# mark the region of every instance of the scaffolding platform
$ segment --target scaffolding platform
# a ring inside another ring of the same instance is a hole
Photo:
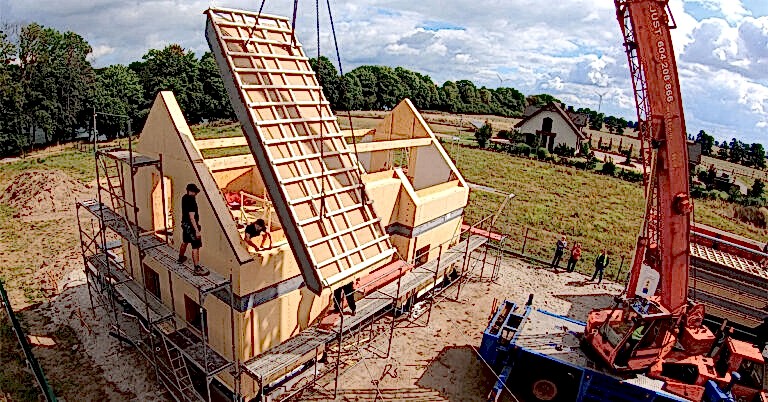
[[[103,254],[97,254],[86,257],[86,264],[93,269],[90,271],[94,274],[111,282],[111,284],[116,285],[128,281],[132,279],[119,263],[107,257]]]
[[[169,271],[173,272],[198,289],[203,295],[226,287],[229,283],[228,279],[207,268],[210,274],[203,276],[194,274],[194,268],[192,262],[188,261],[183,264],[177,263],[178,252],[168,245],[161,239],[153,234],[133,225],[129,226],[118,214],[105,205],[100,205],[94,200],[80,202],[80,205],[89,211],[98,219],[103,218],[106,227],[138,247]],[[150,233],[139,237],[137,241],[134,233]]]
[[[206,372],[211,376],[218,374],[229,367],[232,363],[205,344],[201,338],[186,327],[183,327],[164,334],[181,352],[185,357],[201,368],[206,368]],[[162,329],[164,327],[158,326]]]
[[[398,295],[398,281],[394,280],[380,289],[372,292],[357,302],[356,314],[352,316],[345,316],[343,329],[341,320],[337,320],[331,329],[323,330],[316,326],[311,327],[271,349],[244,363],[243,368],[245,372],[263,384],[268,384],[278,379],[313,358],[316,352],[324,350],[326,344],[338,339],[339,332],[348,332],[375,316],[379,312],[393,304],[394,300]],[[433,260],[404,274],[400,280],[399,289],[399,294],[408,294],[414,291],[434,278],[436,270],[440,270],[462,260],[467,252],[471,253],[487,242],[487,238],[479,236],[472,236],[465,240],[460,242],[443,253],[438,266],[438,260]]]
[[[128,280],[114,286],[115,291],[144,319],[150,324],[154,324],[172,318],[175,314],[153,295],[149,294],[144,299],[144,288],[136,282],[132,280]]]
[[[155,165],[160,163],[159,159],[151,157],[124,149],[117,149],[100,150],[98,152],[114,160],[136,167],[141,167]]]

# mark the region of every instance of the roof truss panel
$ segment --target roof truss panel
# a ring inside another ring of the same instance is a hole
[[[394,254],[389,238],[364,194],[357,159],[344,140],[334,116],[299,42],[293,37],[289,21],[285,18],[226,9],[211,8],[207,12],[207,39],[221,71],[224,82],[257,166],[261,173],[308,288],[319,295],[325,287],[333,286],[374,265],[389,260]]]

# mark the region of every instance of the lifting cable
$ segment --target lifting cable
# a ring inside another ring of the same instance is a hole
[[[345,99],[347,94],[347,86],[344,77],[344,73],[341,60],[337,36],[331,7],[330,0],[326,0],[334,44],[341,83],[341,99]],[[355,135],[353,122],[350,109],[346,111],[346,112],[351,133],[353,149],[355,156],[356,171],[358,174],[358,178],[362,183],[362,176],[361,167],[359,161],[359,156],[357,148],[357,139]],[[364,186],[360,186],[360,201],[362,205],[366,202]],[[341,141],[346,141],[343,137]]]
[[[321,56],[320,39],[320,12],[319,8],[320,0],[315,0],[316,24],[316,44],[317,48],[316,59],[316,63],[317,67],[316,76],[318,83],[318,112],[320,119],[320,170],[321,168],[320,183],[321,187],[320,192],[320,211],[319,216],[321,220],[321,231],[325,228],[322,223],[322,219],[325,214],[325,183],[328,178],[326,175],[326,165],[324,157],[325,139],[325,122],[323,119],[323,106],[322,102],[323,98],[322,76],[321,72],[322,66],[320,56]]]

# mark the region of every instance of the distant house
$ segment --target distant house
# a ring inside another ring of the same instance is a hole
[[[546,105],[535,110],[529,106],[525,111],[526,116],[514,126],[517,131],[525,136],[525,142],[530,146],[538,148],[543,147],[552,152],[560,143],[579,151],[580,145],[586,138],[583,132],[588,120],[584,115],[571,110],[567,112],[557,103],[551,102]]]

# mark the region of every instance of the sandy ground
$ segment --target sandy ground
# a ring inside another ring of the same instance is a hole
[[[530,293],[535,293],[535,306],[583,320],[590,309],[607,306],[621,288],[615,284],[583,285],[584,277],[578,274],[555,273],[514,259],[504,259],[496,282],[478,279],[479,267],[475,267],[474,278],[464,285],[458,298],[456,286],[449,288],[433,310],[427,324],[427,314],[398,321],[389,357],[384,357],[388,339],[386,335],[377,337],[375,341],[347,347],[337,397],[333,397],[334,379],[332,375],[321,378],[315,391],[304,393],[298,400],[376,400],[461,401],[483,401],[495,381],[495,376],[478,357],[476,351],[495,300],[509,299],[523,304]],[[4,199],[4,203],[18,206],[16,220],[42,225],[48,222],[58,222],[63,229],[61,233],[70,243],[54,254],[34,242],[25,245],[31,259],[43,260],[30,275],[39,286],[47,288],[44,302],[26,306],[14,304],[29,334],[52,337],[57,343],[53,348],[33,348],[57,394],[67,400],[168,401],[164,390],[155,379],[150,365],[135,351],[124,347],[110,335],[104,309],[98,308],[92,313],[76,235],[74,210],[70,207],[72,192],[84,193],[90,190],[58,174],[38,174],[17,178],[10,188],[16,196]],[[19,249],[4,253],[0,244],[0,258],[19,258]],[[15,339],[3,339],[1,346],[13,353]],[[18,360],[15,369],[21,375],[28,374]],[[386,320],[378,325],[385,333],[389,325]],[[19,300],[21,296],[17,289],[10,289],[12,294]],[[4,391],[0,389],[0,402]]]
[[[609,306],[614,295],[622,290],[622,286],[604,281],[602,285],[586,284],[584,276],[576,273],[556,273],[515,259],[504,259],[498,281],[478,280],[476,266],[473,279],[462,287],[459,298],[454,301],[458,289],[454,286],[445,291],[445,298],[436,305],[428,325],[426,312],[412,322],[405,320],[398,322],[389,358],[377,357],[387,350],[388,339],[386,335],[378,337],[371,345],[361,345],[359,351],[354,347],[348,347],[348,363],[339,379],[338,396],[334,399],[334,377],[332,373],[322,378],[316,389],[302,394],[300,400],[370,401],[377,400],[459,401],[484,401],[497,378],[476,353],[489,318],[494,301],[507,299],[523,305],[530,293],[534,293],[534,306],[584,321],[590,309]],[[504,400],[516,401],[513,395],[505,395]]]

